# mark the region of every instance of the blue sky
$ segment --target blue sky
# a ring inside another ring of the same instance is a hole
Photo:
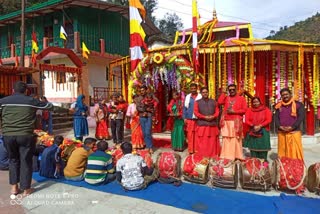
[[[223,21],[250,22],[252,25],[254,37],[259,38],[263,38],[269,35],[271,30],[278,31],[281,26],[290,26],[297,22],[301,21],[315,14],[320,11],[320,0],[198,0],[198,6],[201,18],[201,24],[211,19],[212,19],[212,12],[215,4],[215,7],[217,12],[218,20]],[[192,26],[191,19],[192,7],[191,9],[192,0],[158,0],[158,8],[154,14],[157,18],[162,18],[166,12],[175,12],[182,20],[185,28],[189,28]]]

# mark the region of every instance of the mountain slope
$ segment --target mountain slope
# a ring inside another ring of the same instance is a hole
[[[320,45],[320,13],[318,12],[317,14],[303,21],[297,22],[292,26],[289,27],[285,26],[286,27],[281,27],[279,31],[274,33],[274,32],[270,32],[273,33],[275,34],[267,37],[266,39],[277,40],[284,40],[300,42],[315,43],[319,43]]]

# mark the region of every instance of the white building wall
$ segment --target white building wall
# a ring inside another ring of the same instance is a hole
[[[66,82],[64,83],[60,83],[56,84],[56,72],[46,71],[43,72],[45,78],[43,82],[44,84],[44,96],[46,96],[49,101],[54,102],[61,102],[70,103],[74,101],[77,97],[78,96],[77,91],[78,86],[77,81],[73,82],[69,82],[69,77],[73,76],[69,73],[66,74]],[[72,61],[68,58],[61,58],[57,59],[50,59],[50,64],[58,65],[60,64],[64,64],[65,66],[69,66],[73,67],[74,65]]]

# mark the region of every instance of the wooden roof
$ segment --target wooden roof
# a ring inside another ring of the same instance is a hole
[[[39,70],[34,68],[24,67],[20,67],[4,65],[0,65],[0,74],[13,75],[21,75],[30,74],[36,72],[40,71]]]

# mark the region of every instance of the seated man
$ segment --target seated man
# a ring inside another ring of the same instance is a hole
[[[1,135],[0,138],[0,170],[8,170],[9,166],[9,162],[8,153],[4,145],[3,140]]]
[[[52,146],[46,148],[42,153],[41,159],[40,162],[40,168],[39,172],[40,176],[51,178],[59,178],[61,175],[62,162],[61,157],[61,150],[59,146],[63,143],[64,138],[59,135],[54,137],[53,145],[50,145]]]
[[[97,151],[88,156],[87,167],[85,175],[85,180],[87,183],[97,185],[106,184],[113,181],[115,179],[114,168],[111,155],[106,153],[106,152],[108,148],[108,143],[105,141],[99,141],[97,145]]]
[[[88,156],[93,153],[92,148],[94,147],[97,140],[94,138],[89,138],[91,137],[84,139],[84,143],[83,147],[75,149],[72,153],[70,157],[67,162],[67,164],[64,170],[64,173],[65,179],[73,181],[80,181],[84,179],[84,174],[87,162]]]
[[[121,159],[118,160],[116,167],[116,172],[117,180],[120,182],[124,189],[129,190],[138,190],[146,188],[148,184],[154,181],[158,178],[159,174],[157,170],[152,168],[148,168],[145,162],[142,157],[138,155],[132,154],[132,143],[124,142],[121,146],[122,151],[124,155]]]

